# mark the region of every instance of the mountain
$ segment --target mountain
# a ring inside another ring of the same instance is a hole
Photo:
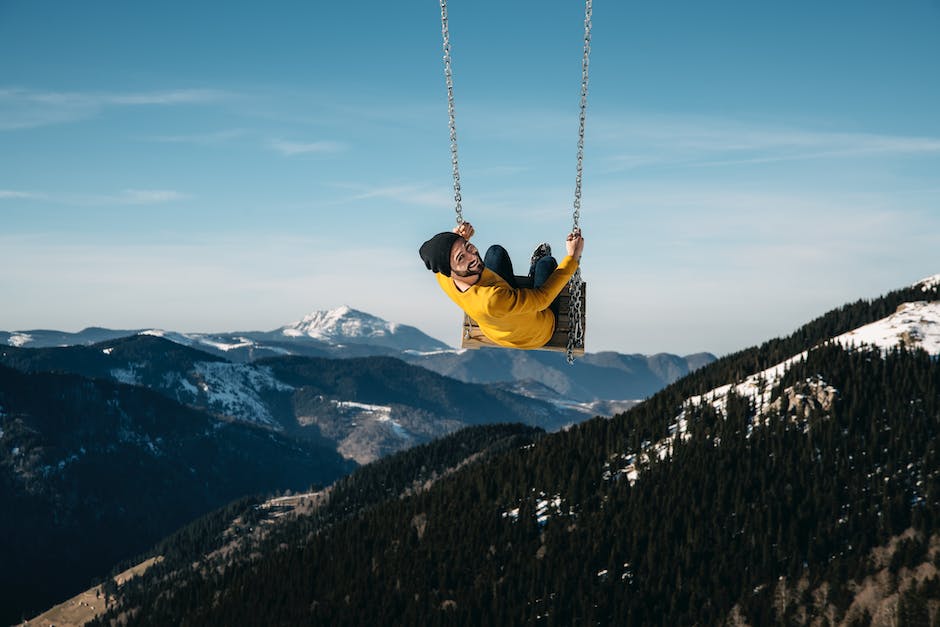
[[[469,425],[499,422],[520,422],[554,430],[589,417],[583,408],[573,408],[519,395],[495,385],[462,383],[391,357],[332,359],[294,356],[266,358],[250,363],[234,363],[163,338],[146,334],[110,340],[96,345],[36,349],[9,347],[0,349],[0,363],[27,372],[64,372],[148,387],[179,403],[204,410],[221,419],[259,425],[287,435],[331,446],[356,462],[365,463],[386,454],[419,444]]]
[[[510,383],[512,388],[524,395],[534,381],[548,389],[550,393],[530,392],[535,397],[547,400],[553,396],[571,402],[642,400],[692,371],[714,361],[716,357],[706,352],[683,357],[663,353],[650,356],[642,355],[626,355],[614,352],[587,353],[572,365],[567,364],[564,354],[544,351],[525,351],[483,348],[469,351],[442,351],[426,354],[405,354],[402,358],[409,362],[462,381],[477,383]]]
[[[227,332],[203,334],[158,330],[118,331],[87,329],[76,334],[51,331],[0,332],[0,348],[5,344],[15,348],[43,348],[93,344],[137,334],[159,337],[232,362],[249,363],[270,357],[293,356],[345,358],[379,356],[392,356],[466,383],[498,383],[521,394],[549,402],[578,407],[587,414],[613,407],[627,407],[647,397],[690,372],[715,360],[714,355],[703,353],[682,357],[666,354],[647,356],[604,352],[586,355],[570,367],[561,355],[549,352],[496,349],[456,350],[410,326],[388,322],[370,314],[344,306],[336,309],[316,311],[295,322],[271,331]]]
[[[120,590],[117,605],[95,623],[102,625],[120,616],[130,624],[335,624],[713,624],[717,625],[818,624],[936,624],[940,602],[940,369],[936,340],[940,301],[940,276],[871,300],[852,303],[808,323],[789,336],[730,355],[689,374],[631,410],[610,419],[594,419],[475,461],[471,458],[408,493],[390,490],[388,499],[345,502],[345,516],[318,521],[317,512],[330,506],[330,494],[276,523],[265,538],[213,556],[197,547],[164,568],[155,567]]]
[[[316,311],[297,321],[271,331],[247,331],[208,333],[185,333],[155,329],[141,329],[128,331],[88,328],[76,333],[42,330],[33,330],[9,332],[0,331],[0,344],[17,347],[40,348],[95,344],[100,342],[133,335],[144,334],[163,338],[234,361],[245,362],[260,358],[280,355],[337,356],[393,355],[406,351],[430,352],[450,349],[447,345],[410,326],[385,321],[375,316],[344,306],[335,309]]]
[[[281,357],[256,362],[259,367],[268,368],[277,379],[294,388],[292,403],[296,424],[305,429],[314,429],[318,435],[338,442],[342,453],[362,463],[374,460],[383,455],[429,441],[465,426],[515,421],[553,431],[584,419],[584,413],[505,391],[498,386],[463,383],[389,357],[375,357],[337,360],[294,357]]]
[[[397,351],[428,351],[449,350],[447,345],[428,336],[416,328],[386,321],[372,315],[343,306],[337,309],[326,311],[318,311],[308,315],[302,320],[280,328],[275,332],[289,338],[311,338],[339,347],[352,344],[358,344],[391,348]]]
[[[79,589],[118,561],[137,554],[184,523],[245,494],[329,484],[354,467],[329,445],[290,438],[269,429],[219,419],[142,387],[62,373],[26,373],[0,366],[0,497],[4,514],[0,520],[0,622],[7,624],[20,618],[21,611],[35,611]]]

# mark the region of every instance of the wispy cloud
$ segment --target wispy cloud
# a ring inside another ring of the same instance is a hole
[[[9,199],[40,199],[45,197],[45,195],[33,192],[0,189],[0,200]]]
[[[164,105],[197,104],[219,101],[227,95],[223,92],[209,89],[186,89],[176,90],[118,94],[106,94],[102,96],[101,102],[107,105]]]
[[[208,89],[186,89],[133,92],[89,92],[45,91],[14,87],[0,88],[0,130],[17,130],[71,122],[89,118],[108,108],[135,106],[174,106],[190,104],[203,104],[221,100],[230,96],[226,92]]]
[[[505,177],[515,176],[520,174],[534,171],[536,167],[529,165],[495,165],[482,167],[476,170],[475,175],[480,176]]]
[[[343,186],[360,190],[358,192],[341,202],[351,202],[374,199],[392,200],[407,205],[441,208],[451,206],[454,201],[449,192],[443,188],[418,183],[420,184],[409,184],[393,185],[364,189],[360,186]]]
[[[0,190],[0,200],[43,200],[65,205],[85,206],[94,205],[148,205],[169,203],[184,200],[191,197],[187,194],[175,190],[157,189],[126,189],[113,193],[95,194],[32,192],[12,190]]]
[[[161,143],[170,143],[203,145],[210,145],[222,143],[243,137],[249,133],[244,129],[229,129],[211,132],[186,134],[170,135],[145,136],[137,138],[140,140]]]
[[[149,190],[133,189],[124,190],[119,194],[107,198],[116,203],[139,205],[159,204],[177,201],[188,198],[188,195],[172,190],[163,190],[155,189]]]
[[[334,153],[341,152],[347,149],[347,145],[341,142],[331,141],[299,142],[280,139],[272,139],[267,144],[269,148],[286,156],[293,156],[303,154],[315,154]]]
[[[940,155],[940,137],[830,131],[772,124],[752,123],[715,117],[664,116],[632,116],[625,120],[606,118],[596,123],[591,138],[609,152],[604,159],[609,172],[654,166],[675,165],[695,167],[711,167],[791,161],[880,157],[910,157]]]

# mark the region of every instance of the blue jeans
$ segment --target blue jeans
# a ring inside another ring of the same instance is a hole
[[[491,245],[484,256],[484,265],[499,275],[512,287],[518,289],[511,260],[506,250],[500,245]],[[533,277],[533,287],[540,287],[545,283],[557,267],[557,261],[552,256],[546,256],[538,260],[534,267],[529,269],[529,275]]]

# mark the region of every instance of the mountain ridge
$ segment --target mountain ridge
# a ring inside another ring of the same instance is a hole
[[[587,417],[583,409],[521,396],[496,386],[460,382],[389,356],[337,358],[293,356],[268,357],[249,363],[237,363],[155,336],[141,334],[94,345],[35,349],[0,346],[0,363],[28,372],[58,371],[148,387],[180,403],[210,412],[221,419],[250,423],[314,441],[333,440],[347,456],[363,463],[392,451],[438,437],[463,425],[476,424],[486,415],[485,421],[525,422],[554,430]]]
[[[611,401],[621,404],[641,400],[687,373],[713,361],[715,357],[709,353],[697,353],[683,357],[662,353],[654,355],[625,355],[609,351],[587,354],[571,366],[558,355],[541,351],[519,351],[504,349],[454,349],[410,326],[386,321],[370,314],[343,306],[330,310],[316,310],[300,320],[271,331],[242,331],[200,334],[150,329],[127,332],[92,327],[76,334],[53,331],[0,332],[0,351],[5,344],[14,348],[48,348],[66,345],[91,345],[130,335],[144,335],[158,337],[235,362],[249,363],[270,357],[297,355],[312,357],[350,358],[376,356],[395,356],[407,362],[468,383],[511,383],[533,379],[551,389],[553,394],[539,397],[543,401],[556,394],[570,404]]]

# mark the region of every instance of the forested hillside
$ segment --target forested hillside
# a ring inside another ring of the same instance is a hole
[[[93,577],[101,577],[114,563],[146,549],[179,526],[235,498],[278,489],[305,489],[312,484],[327,485],[355,467],[331,447],[295,440],[256,426],[220,421],[210,415],[175,402],[145,388],[65,374],[25,373],[0,366],[0,566],[0,623],[6,624],[85,588]]]
[[[724,359],[678,382],[629,412],[609,420],[597,419],[452,473],[425,490],[357,508],[361,512],[311,531],[309,519],[283,525],[267,546],[232,555],[222,570],[180,569],[170,577],[145,577],[125,590],[123,604],[99,624],[120,615],[131,624],[300,624],[621,624],[640,625],[808,623],[813,617],[862,626],[889,612],[900,621],[936,620],[940,591],[940,529],[940,367],[935,356],[901,346],[888,350],[822,345],[794,364],[773,389],[767,406],[731,394],[722,406],[687,402],[691,396],[740,379],[819,344],[830,337],[889,314],[906,299],[936,298],[936,286],[899,291],[870,303],[857,303],[822,317],[787,338]],[[626,459],[632,459],[637,474],[621,472]],[[861,593],[877,579],[877,593]]]

